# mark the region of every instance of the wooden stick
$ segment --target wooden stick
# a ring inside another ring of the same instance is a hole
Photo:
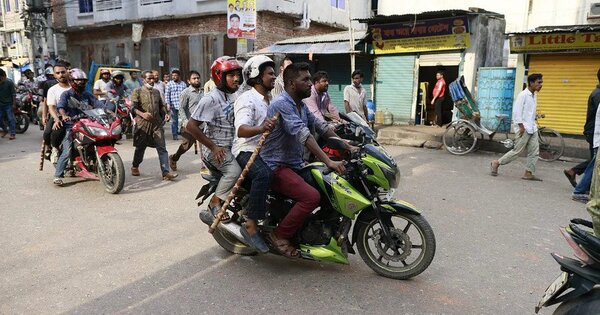
[[[39,171],[43,171],[44,162],[45,156],[45,150],[46,148],[44,139],[42,139],[42,141],[40,157]]]
[[[222,218],[225,213],[227,208],[237,192],[239,188],[243,182],[252,165],[257,157],[266,139],[270,135],[271,131],[265,131],[262,135],[254,151],[240,175],[239,177],[216,216],[212,224],[209,228],[209,233],[213,233],[220,222]],[[276,124],[278,120],[280,115],[280,114],[276,113],[273,118]]]
[[[194,142],[194,152],[196,156],[198,153],[198,142],[196,139]]]

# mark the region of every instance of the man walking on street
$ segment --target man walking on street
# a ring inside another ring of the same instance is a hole
[[[135,129],[133,143],[135,147],[135,151],[131,170],[132,176],[139,176],[140,172],[138,167],[142,163],[146,146],[155,147],[158,154],[163,180],[172,180],[178,176],[178,174],[170,172],[168,162],[168,153],[166,149],[163,126],[165,121],[169,121],[169,114],[167,108],[161,99],[159,91],[153,88],[155,78],[150,70],[143,73],[144,82],[144,86],[140,87],[133,91],[132,100],[133,108],[133,112],[136,116],[135,118],[137,127]]]
[[[200,74],[195,70],[190,71],[189,86],[182,91],[180,99],[179,118],[181,122],[182,130],[181,134],[183,139],[176,153],[170,156],[169,159],[170,166],[172,170],[177,171],[177,162],[182,155],[192,147],[193,147],[196,140],[194,138],[190,133],[186,131],[186,125],[203,95],[202,90],[202,85],[200,79]]]
[[[589,145],[590,155],[590,159],[578,164],[572,168],[563,171],[565,175],[573,187],[577,187],[576,176],[578,175],[582,175],[586,169],[589,163],[591,163],[594,159],[594,151],[593,144],[594,140],[595,124],[596,115],[600,101],[600,68],[597,73],[597,76],[599,83],[590,95],[588,99],[586,119],[583,133]]]
[[[165,101],[165,91],[167,82],[162,81],[158,80],[160,79],[160,75],[158,70],[152,70],[153,75],[156,80],[154,87],[155,89],[159,90],[160,93],[164,103]]]
[[[346,113],[355,112],[366,122],[368,122],[368,114],[367,107],[366,92],[361,84],[364,78],[364,76],[361,70],[355,70],[351,76],[352,80],[352,84],[345,87],[344,90],[344,105]]]
[[[436,71],[436,77],[437,81],[434,88],[432,96],[433,96],[431,103],[434,107],[436,116],[436,123],[440,128],[443,124],[443,102],[445,98],[446,84],[444,77],[444,71]]]
[[[167,107],[170,111],[172,117],[171,128],[173,140],[178,140],[179,122],[179,118],[180,98],[181,94],[186,87],[186,84],[179,79],[181,74],[179,70],[175,69],[171,73],[172,80],[167,83],[165,91],[165,100]]]
[[[522,178],[524,180],[533,180],[540,181],[542,180],[534,175],[539,153],[539,147],[536,120],[537,97],[535,93],[540,91],[543,83],[542,74],[535,73],[528,76],[528,88],[520,92],[513,106],[513,110],[512,114],[514,131],[517,136],[515,140],[515,147],[500,158],[491,162],[491,176],[497,176],[499,166],[507,164],[517,159],[519,154],[527,148],[527,159],[526,170]]]
[[[4,123],[3,123],[5,115],[7,119],[9,127],[10,135],[9,140],[14,140],[16,133],[16,122],[13,110],[16,106],[16,92],[14,83],[7,78],[6,72],[2,69],[0,69],[0,124],[2,124],[5,129]],[[1,135],[3,139],[6,135],[8,130],[4,129]]]

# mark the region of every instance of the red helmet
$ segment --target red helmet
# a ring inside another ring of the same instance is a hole
[[[228,73],[236,70],[240,71],[240,81],[244,79],[241,76],[242,66],[232,57],[227,56],[223,56],[216,59],[213,63],[211,67],[211,77],[218,89],[223,89],[226,83],[224,82],[223,77]]]

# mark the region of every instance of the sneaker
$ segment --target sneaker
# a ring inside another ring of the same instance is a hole
[[[4,138],[8,133],[4,131],[0,132],[0,138]]]
[[[9,140],[15,140],[16,138],[14,134],[12,135],[10,135]]]
[[[163,180],[174,180],[178,175],[177,173],[167,172],[163,174]]]
[[[59,150],[56,148],[52,148],[52,151],[50,157],[50,162],[53,164],[57,164],[58,159],[59,155]]]
[[[262,253],[268,253],[269,249],[263,238],[258,234],[260,233],[255,233],[254,235],[250,235],[245,226],[243,224],[240,228],[240,232],[248,244],[249,245],[255,249]]]
[[[586,194],[574,194],[576,193],[572,194],[572,200],[577,201],[583,203],[587,203],[589,200],[589,196]]]
[[[55,177],[53,181],[53,184],[58,186],[62,186],[64,183],[62,179],[63,178],[57,177]]]
[[[176,162],[173,158],[173,155],[169,155],[169,164],[170,168],[174,171],[177,171],[177,160]]]
[[[131,175],[134,176],[140,176],[140,172],[138,167],[132,167],[131,170]]]

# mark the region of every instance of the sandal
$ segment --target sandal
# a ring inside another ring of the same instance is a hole
[[[231,218],[227,212],[226,210],[221,217],[221,218],[220,222],[224,224],[227,223],[231,222]],[[209,205],[208,207],[213,216],[216,218],[217,215],[221,207],[219,206],[213,206]]]
[[[522,180],[537,181],[541,181],[539,182],[543,181],[542,179],[532,175],[533,176],[525,176],[521,177]]]
[[[282,255],[286,257],[295,259],[300,258],[300,254],[298,250],[287,240],[278,238],[272,231],[267,237],[270,242],[273,246],[276,251]]]

